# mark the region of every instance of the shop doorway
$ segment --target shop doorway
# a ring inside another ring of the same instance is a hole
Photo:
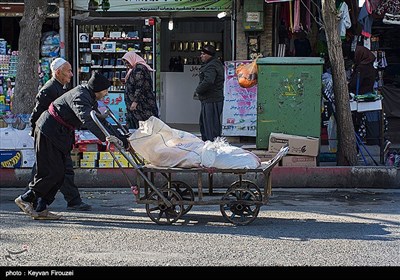
[[[193,93],[199,81],[198,73],[201,63],[199,56],[202,46],[206,44],[214,44],[217,50],[217,56],[223,61],[232,60],[231,21],[229,17],[221,19],[214,17],[196,17],[174,18],[168,17],[161,20],[160,45],[161,91],[160,102],[160,116],[162,120],[172,127],[191,132],[199,132],[198,122],[200,111],[200,102],[193,99]],[[171,19],[173,22],[173,29],[171,30]]]

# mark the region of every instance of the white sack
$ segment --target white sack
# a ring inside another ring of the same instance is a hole
[[[151,117],[146,121],[139,121],[139,127],[128,139],[133,149],[137,151],[144,159],[154,165],[162,167],[180,167],[185,168],[200,167],[202,149],[204,145],[204,141],[192,134],[187,132],[171,128],[159,119],[155,117]]]
[[[205,167],[211,167],[221,169],[254,169],[260,166],[261,161],[255,154],[251,152],[238,147],[232,146],[226,142],[224,138],[218,138],[214,142],[206,141],[203,150],[201,157],[201,165]]]

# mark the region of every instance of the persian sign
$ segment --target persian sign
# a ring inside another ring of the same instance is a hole
[[[225,62],[225,75],[224,94],[225,98],[224,102],[222,124],[222,134],[225,136],[256,136],[257,112],[257,85],[249,88],[242,88],[238,83],[236,72],[236,67],[242,63],[250,63],[252,60],[244,60],[242,61],[229,61]]]

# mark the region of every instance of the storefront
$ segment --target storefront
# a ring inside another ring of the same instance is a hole
[[[113,84],[110,94],[110,103],[118,99],[119,105],[113,109],[125,111],[123,99],[125,67],[122,63],[121,58],[126,51],[133,50],[142,56],[156,71],[153,77],[154,87],[159,104],[161,119],[169,124],[198,124],[198,119],[200,107],[198,101],[192,98],[195,87],[198,83],[199,54],[202,46],[207,43],[215,45],[221,60],[231,60],[233,56],[232,52],[235,43],[232,39],[233,25],[232,16],[232,5],[234,1],[228,0],[213,1],[205,0],[200,2],[186,1],[167,1],[157,2],[129,1],[117,0],[111,2],[106,12],[101,4],[87,14],[88,4],[86,0],[79,0],[73,2],[74,50],[74,69],[76,73],[74,85],[84,83],[88,78],[92,70],[100,71],[108,77]],[[216,16],[222,12],[224,13],[222,19]]]
[[[12,103],[13,94],[15,85],[15,80],[19,55],[18,48],[20,30],[19,23],[23,15],[24,7],[24,3],[9,2],[5,3],[0,1],[0,116],[5,114],[10,111]],[[58,4],[59,1],[49,1],[47,18],[43,24],[39,56],[40,54],[39,82],[40,86],[44,84],[51,76],[49,66],[53,58],[60,56],[61,51],[60,36],[60,10]]]

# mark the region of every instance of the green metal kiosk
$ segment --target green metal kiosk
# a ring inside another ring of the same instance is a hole
[[[265,57],[257,60],[258,72],[257,105],[257,121],[256,144],[256,149],[268,149],[270,132],[282,133],[303,136],[320,137],[321,129],[321,89],[322,85],[321,80],[324,59],[317,57]]]

